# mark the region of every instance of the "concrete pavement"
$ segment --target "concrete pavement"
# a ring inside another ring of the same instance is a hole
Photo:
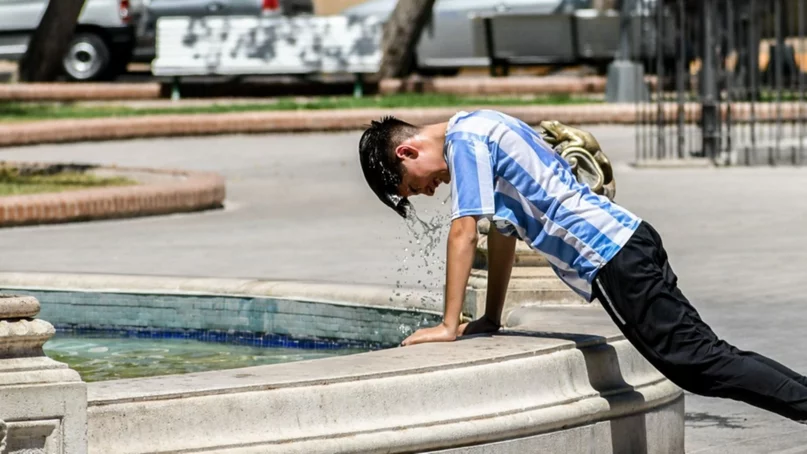
[[[443,240],[433,245],[433,254],[425,260],[413,253],[418,246],[403,222],[374,199],[363,180],[356,155],[357,133],[209,137],[27,147],[0,149],[0,159],[86,162],[218,171],[228,179],[228,199],[225,210],[209,213],[55,226],[17,228],[0,231],[1,270],[111,273],[313,280],[437,288],[442,284]],[[626,165],[635,152],[632,127],[591,127],[616,166],[617,201],[655,225],[663,237],[682,289],[717,333],[739,347],[766,354],[800,372],[807,370],[803,269],[807,268],[807,210],[805,206],[807,169],[787,168],[636,170]],[[807,428],[741,403],[687,395],[687,452],[697,453],[807,452]],[[445,216],[447,208],[440,203],[449,194],[443,189],[435,199],[415,202],[421,217]]]

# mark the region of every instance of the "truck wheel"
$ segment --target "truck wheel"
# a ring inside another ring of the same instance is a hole
[[[70,43],[68,51],[63,60],[63,68],[65,73],[69,79],[77,81],[83,81],[98,80],[106,77],[110,66],[111,59],[109,47],[101,37],[95,34],[86,32],[76,34]]]

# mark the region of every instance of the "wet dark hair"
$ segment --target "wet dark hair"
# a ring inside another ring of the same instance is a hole
[[[368,128],[361,137],[359,144],[359,155],[362,168],[367,183],[379,199],[402,217],[407,218],[411,205],[407,198],[399,196],[399,189],[402,179],[403,165],[394,152],[400,144],[418,133],[419,128],[415,126],[391,116],[387,116],[378,121],[372,121]]]

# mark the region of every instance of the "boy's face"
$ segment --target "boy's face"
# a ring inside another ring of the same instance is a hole
[[[410,197],[416,195],[421,195],[433,196],[439,184],[450,182],[450,176],[447,165],[442,153],[442,148],[429,144],[422,144],[418,147],[408,144],[402,144],[396,150],[396,154],[401,161],[403,168],[401,185],[399,187],[399,195],[403,197]]]

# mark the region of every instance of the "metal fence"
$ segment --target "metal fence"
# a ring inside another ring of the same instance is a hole
[[[637,103],[637,160],[649,160],[706,157],[721,165],[740,164],[800,165],[807,163],[807,110],[805,106],[807,47],[805,32],[807,17],[807,0],[637,0],[640,8],[649,14],[634,14],[632,20],[641,21],[638,52],[633,59],[643,62],[651,99]],[[672,42],[675,50],[662,52],[662,47]],[[654,32],[643,36],[645,30]]]

